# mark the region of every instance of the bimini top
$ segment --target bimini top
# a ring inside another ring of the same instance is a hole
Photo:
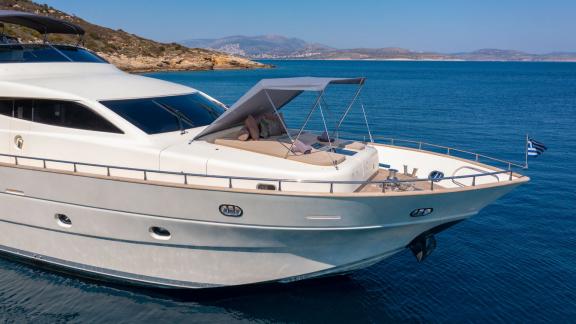
[[[69,22],[53,18],[20,11],[0,10],[0,22],[15,24],[33,29],[42,34],[71,34],[82,35],[86,32],[82,28]]]
[[[194,139],[238,125],[242,123],[248,115],[256,116],[268,112],[272,112],[276,109],[280,109],[304,91],[315,91],[322,92],[329,84],[351,84],[362,85],[366,78],[330,78],[308,77],[291,78],[264,79],[259,82],[244,95],[216,120],[193,138]]]

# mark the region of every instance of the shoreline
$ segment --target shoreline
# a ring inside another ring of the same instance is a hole
[[[218,71],[239,71],[267,69],[273,69],[277,66],[267,64],[266,66],[262,67],[253,67],[231,68],[198,68],[190,69],[184,68],[178,69],[180,68],[169,69],[171,68],[165,69],[161,68],[155,69],[128,69],[122,68],[116,65],[115,66],[125,72],[130,73],[140,74],[151,73],[177,72],[195,72]]]
[[[258,58],[256,60],[269,61],[343,61],[360,62],[364,61],[369,62],[379,61],[388,62],[487,62],[500,63],[504,62],[509,63],[576,63],[576,59],[574,60],[478,60],[448,59],[380,59],[376,58],[372,59],[335,59],[325,58],[321,59],[307,58]],[[254,60],[257,58],[252,58]]]
[[[231,70],[265,69],[274,68],[274,65],[258,62],[243,58],[236,57],[218,53],[211,53],[207,55],[167,55],[156,57],[143,55],[139,56],[112,55],[100,52],[99,55],[121,70],[131,73],[173,72],[194,71]]]

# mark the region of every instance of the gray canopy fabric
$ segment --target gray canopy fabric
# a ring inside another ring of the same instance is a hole
[[[257,116],[269,112],[274,112],[274,108],[279,109],[287,104],[304,91],[323,91],[329,84],[352,84],[363,85],[365,78],[328,78],[306,77],[265,79],[259,82],[244,95],[216,120],[201,132],[193,138],[194,139],[238,125],[242,124],[248,115]],[[270,101],[274,102],[274,107],[272,106]]]
[[[27,27],[35,30],[42,34],[49,34],[53,33],[62,34],[71,34],[82,35],[86,32],[82,28],[74,24],[61,20],[45,16],[43,16],[25,12],[8,10],[0,10],[0,22],[9,23]]]

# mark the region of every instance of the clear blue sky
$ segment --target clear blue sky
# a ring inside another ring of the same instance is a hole
[[[69,0],[39,0],[58,9],[75,14],[92,22],[116,29],[121,28],[132,33],[160,41],[175,41],[194,38],[215,38],[233,35],[249,35],[276,34],[301,38],[310,42],[317,42],[340,48],[365,47],[400,47],[418,50],[449,52],[467,51],[484,48],[514,49],[537,53],[556,51],[576,51],[576,0],[357,0],[286,0],[282,1],[266,0],[218,0],[206,1],[184,0],[103,0],[91,1]]]

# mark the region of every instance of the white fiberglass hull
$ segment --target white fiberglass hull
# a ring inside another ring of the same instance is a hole
[[[474,189],[406,195],[387,194],[383,195],[303,195],[276,193],[264,194],[260,191],[216,190],[158,184],[64,173],[21,167],[0,167],[0,251],[108,279],[158,287],[189,288],[218,287],[280,281],[284,282],[350,271],[368,266],[402,250],[418,235],[438,226],[467,218],[524,181],[512,182],[505,185],[478,187]],[[230,204],[243,208],[243,217],[225,217],[219,211],[220,204]],[[156,239],[148,230],[154,226],[169,229],[171,236],[168,240]],[[433,208],[434,212],[424,217],[411,217],[410,212],[417,208]],[[73,224],[64,228],[55,217],[58,213],[67,215]]]

